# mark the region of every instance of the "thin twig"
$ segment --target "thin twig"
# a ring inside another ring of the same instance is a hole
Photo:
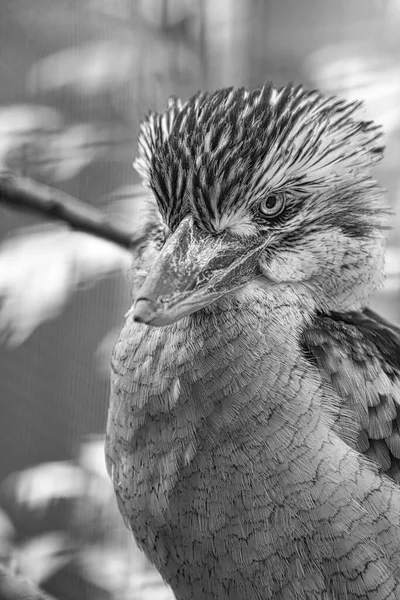
[[[110,223],[107,216],[103,212],[61,191],[17,174],[10,171],[1,171],[0,176],[0,202],[13,208],[40,214],[45,218],[58,220],[67,224],[73,229],[92,234],[115,243],[128,249],[144,240],[144,236],[139,236],[132,231],[132,229],[122,224],[114,225]]]

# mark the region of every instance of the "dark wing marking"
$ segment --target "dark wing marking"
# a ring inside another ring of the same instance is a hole
[[[354,446],[374,460],[400,484],[400,328],[390,323],[368,308],[357,312],[319,314],[314,317],[312,324],[303,331],[302,346],[306,357],[317,365],[323,380],[331,385],[342,400],[344,412],[350,409],[353,413],[357,422],[357,430],[353,440]],[[346,437],[344,419],[343,432],[339,414],[338,422],[339,433]]]

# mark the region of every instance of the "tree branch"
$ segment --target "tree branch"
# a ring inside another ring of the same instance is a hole
[[[32,583],[8,571],[4,566],[0,565],[0,600],[54,600],[54,598],[46,594],[40,590]]]
[[[9,171],[0,171],[0,203],[6,204],[12,208],[32,212],[41,215],[45,218],[58,220],[67,224],[73,229],[89,233],[112,242],[128,249],[143,241],[144,236],[139,236],[132,231],[132,229],[121,224],[115,225],[109,223],[107,216],[99,210],[61,191]]]

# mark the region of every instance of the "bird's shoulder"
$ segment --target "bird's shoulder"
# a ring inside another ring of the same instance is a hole
[[[359,311],[321,313],[316,315],[303,331],[301,340],[302,348],[307,359],[316,365],[324,384],[332,387],[340,399],[340,404],[344,414],[350,410],[355,417],[356,429],[353,441],[356,449],[373,459],[391,476],[400,484],[400,327],[390,323],[369,308]],[[345,418],[342,425],[339,413],[338,422],[339,434],[345,427]]]

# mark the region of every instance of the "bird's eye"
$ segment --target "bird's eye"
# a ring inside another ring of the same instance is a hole
[[[270,218],[278,216],[284,210],[285,206],[285,200],[283,196],[279,195],[269,195],[266,199],[262,200],[259,206],[259,209],[262,215]]]

